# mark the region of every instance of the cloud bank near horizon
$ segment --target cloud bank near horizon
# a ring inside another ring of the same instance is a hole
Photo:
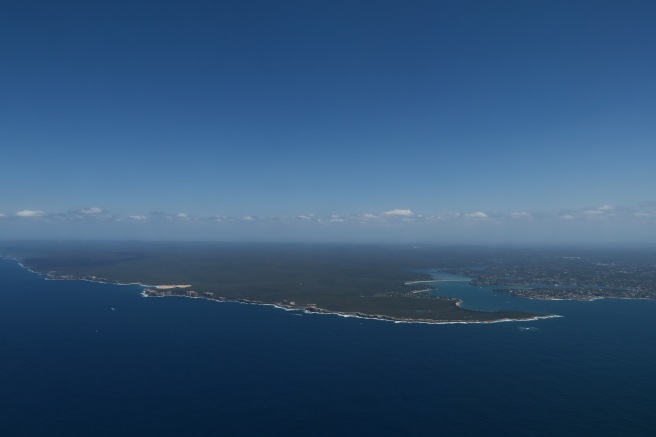
[[[408,209],[393,209],[375,213],[369,212],[361,213],[318,215],[311,213],[280,216],[260,216],[249,214],[236,216],[222,215],[200,216],[183,212],[169,213],[159,211],[121,215],[98,207],[87,207],[65,212],[46,212],[42,210],[21,210],[13,212],[0,212],[0,217],[4,222],[15,221],[50,222],[78,222],[82,221],[107,222],[205,222],[223,223],[252,222],[307,223],[313,222],[319,224],[351,223],[370,224],[414,223],[460,222],[483,221],[497,223],[535,220],[550,221],[633,219],[656,219],[656,202],[648,202],[632,208],[606,205],[576,209],[567,209],[554,213],[548,213],[521,211],[503,212],[488,211],[450,212],[431,214],[420,214]]]
[[[522,211],[501,212],[476,210],[423,214],[410,209],[391,209],[379,212],[319,215],[312,213],[285,216],[227,215],[200,216],[184,212],[161,212],[117,214],[96,206],[86,207],[63,212],[49,212],[35,209],[0,212],[0,238],[41,238],[45,237],[68,238],[230,239],[346,241],[496,241],[500,242],[543,241],[633,241],[656,242],[656,202],[648,202],[634,207],[604,205],[563,210],[553,213]]]

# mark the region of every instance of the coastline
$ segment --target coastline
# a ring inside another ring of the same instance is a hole
[[[228,299],[208,293],[208,296],[190,290],[186,293],[160,293],[160,290],[149,288],[142,290],[141,296],[149,298],[156,297],[173,297],[208,300],[218,302],[268,306],[286,311],[301,312],[305,314],[318,315],[334,315],[340,317],[382,321],[397,323],[438,324],[485,324],[509,322],[524,322],[555,318],[560,318],[565,316],[551,314],[547,315],[540,315],[531,317],[511,319],[507,318],[492,320],[454,320],[418,319],[401,318],[377,314],[369,314],[358,312],[340,312],[328,310],[312,305],[308,305],[303,307],[292,305],[288,303],[270,303],[254,301],[246,299]],[[462,300],[455,298],[457,307],[461,306]]]
[[[441,325],[446,324],[484,324],[514,322],[525,322],[564,317],[560,315],[549,314],[520,318],[505,318],[490,320],[445,320],[418,318],[409,318],[395,317],[382,314],[370,314],[359,312],[342,312],[329,310],[310,304],[301,306],[291,302],[262,302],[245,299],[231,299],[219,296],[209,292],[197,292],[193,290],[189,290],[187,286],[154,285],[144,284],[140,282],[124,283],[94,276],[82,277],[75,277],[71,275],[58,276],[53,272],[42,273],[31,269],[22,263],[18,258],[6,257],[17,262],[20,267],[34,274],[41,276],[46,280],[75,281],[83,281],[122,286],[137,286],[142,287],[141,296],[146,297],[179,297],[197,299],[201,299],[218,302],[268,306],[287,311],[301,312],[305,314],[333,315],[348,318],[356,318],[390,322],[399,324],[407,323]],[[461,307],[462,300],[454,298],[456,306]],[[435,282],[433,281],[417,281],[421,282]],[[418,291],[424,292],[430,289]]]

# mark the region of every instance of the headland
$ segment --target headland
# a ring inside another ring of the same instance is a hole
[[[39,243],[31,242],[3,246],[3,252],[19,260],[25,267],[54,279],[79,279],[122,284],[167,284],[163,285],[144,285],[143,295],[150,297],[178,296],[228,302],[269,305],[288,310],[411,323],[491,323],[506,321],[524,321],[554,317],[554,315],[511,310],[488,312],[461,308],[459,299],[431,296],[430,275],[412,270],[420,259],[432,263],[411,247],[332,245],[197,243]]]

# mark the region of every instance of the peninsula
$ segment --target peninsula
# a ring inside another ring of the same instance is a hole
[[[328,313],[401,322],[448,323],[487,323],[518,320],[532,320],[554,316],[520,311],[505,311],[487,312],[461,308],[459,299],[435,297],[430,294],[431,288],[426,282],[431,276],[416,269],[436,265],[444,253],[432,249],[403,246],[216,243],[108,242],[14,242],[0,245],[0,253],[18,259],[25,267],[54,279],[83,279],[114,283],[139,283],[144,285],[144,296],[181,296],[214,300],[273,305],[287,309],[318,313]]]

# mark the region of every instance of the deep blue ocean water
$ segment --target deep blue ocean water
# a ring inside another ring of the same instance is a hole
[[[10,436],[83,436],[283,435],[656,435],[656,301],[604,300],[591,302],[535,301],[516,298],[526,309],[538,307],[565,317],[538,321],[472,325],[399,324],[326,315],[306,315],[268,307],[179,298],[142,298],[139,287],[102,284],[79,281],[48,281],[19,267],[15,261],[0,259],[0,434]],[[464,298],[468,307],[476,306],[476,296]],[[465,288],[453,293],[473,293]]]

